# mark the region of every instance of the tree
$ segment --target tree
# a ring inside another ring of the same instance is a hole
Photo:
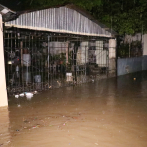
[[[116,0],[118,1],[113,0],[109,1],[110,0],[104,0],[102,4],[102,6],[96,6],[92,8],[91,13],[93,15],[103,23],[107,25],[111,28],[117,32],[121,35],[128,34],[134,34],[140,32],[142,33],[147,31],[147,19],[146,21],[147,13],[147,1],[145,0],[141,0],[137,1],[133,0],[128,1],[126,0]]]
[[[101,4],[101,0],[91,0],[93,1],[89,0],[61,0],[63,1],[59,0],[30,0],[32,1],[28,0],[25,0],[24,3],[25,9],[32,9],[36,8],[34,9],[38,8],[41,9],[39,8],[51,7],[56,6],[63,5],[71,3],[81,7],[87,10],[91,10],[94,6],[99,6]]]

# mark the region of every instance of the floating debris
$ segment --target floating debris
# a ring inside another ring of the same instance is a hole
[[[33,97],[33,93],[29,92],[25,92],[26,97],[29,99],[31,99]]]
[[[25,97],[23,96],[26,94],[22,93],[18,95],[21,97]]]
[[[26,96],[27,99],[31,99],[32,98],[34,94],[38,94],[38,92],[36,91],[32,92],[25,92],[15,95],[15,98],[19,98],[19,96],[22,97]]]
[[[21,107],[21,105],[19,104],[16,106]]]
[[[10,143],[10,141],[7,141],[7,143]]]
[[[34,91],[33,94],[38,94],[38,92],[36,91]]]
[[[61,82],[57,81],[57,82],[59,86],[60,88],[61,86]]]
[[[19,98],[19,95],[15,95],[15,98]]]
[[[40,127],[39,123],[38,125],[32,127],[33,129],[38,128]]]

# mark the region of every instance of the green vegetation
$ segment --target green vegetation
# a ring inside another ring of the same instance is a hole
[[[140,1],[134,0],[112,0],[104,0],[100,7],[96,7],[98,6],[92,8],[91,12],[93,16],[98,19],[103,23],[107,25],[117,32],[121,35],[129,34],[133,34],[138,33],[138,32],[143,33],[147,31],[147,18],[146,20],[147,14],[147,1],[145,0],[138,0]]]

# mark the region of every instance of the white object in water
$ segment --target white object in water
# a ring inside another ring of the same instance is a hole
[[[21,97],[24,97],[24,93],[22,93],[18,95]]]
[[[29,92],[26,92],[25,94],[28,99],[33,97],[33,93]]]
[[[37,94],[39,92],[35,91],[34,90],[33,94]]]
[[[16,106],[21,107],[21,105],[19,104]]]
[[[15,95],[15,98],[18,98],[19,96],[20,95]]]

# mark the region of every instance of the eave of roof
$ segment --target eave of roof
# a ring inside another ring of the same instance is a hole
[[[36,11],[41,10],[52,8],[56,8],[63,7],[63,6],[74,10],[78,12],[89,19],[90,20],[97,24],[102,28],[107,31],[110,32],[113,37],[117,35],[119,35],[112,29],[108,28],[108,27],[97,20],[85,10],[73,4],[69,4],[65,5],[45,8],[43,9],[33,10],[21,11],[15,12],[2,5],[0,5],[0,12],[3,16],[3,21],[5,22],[10,21],[15,19],[20,15],[22,14]],[[5,14],[1,11],[5,10],[3,9],[7,10],[7,13]]]
[[[61,5],[53,7],[47,7],[43,9],[29,10],[23,11],[19,11],[18,13],[19,15],[22,14],[36,11],[41,10],[52,8],[56,8],[63,7],[63,6],[74,10],[78,12],[89,19],[90,20],[99,25],[99,26],[112,34],[112,36],[118,35],[117,32],[116,32],[112,29],[108,27],[96,19],[90,14],[85,10],[81,8],[80,7],[73,4],[69,4],[65,5]]]
[[[0,4],[0,14],[2,15],[3,19],[4,23],[5,22],[16,19],[17,15],[17,13]]]

